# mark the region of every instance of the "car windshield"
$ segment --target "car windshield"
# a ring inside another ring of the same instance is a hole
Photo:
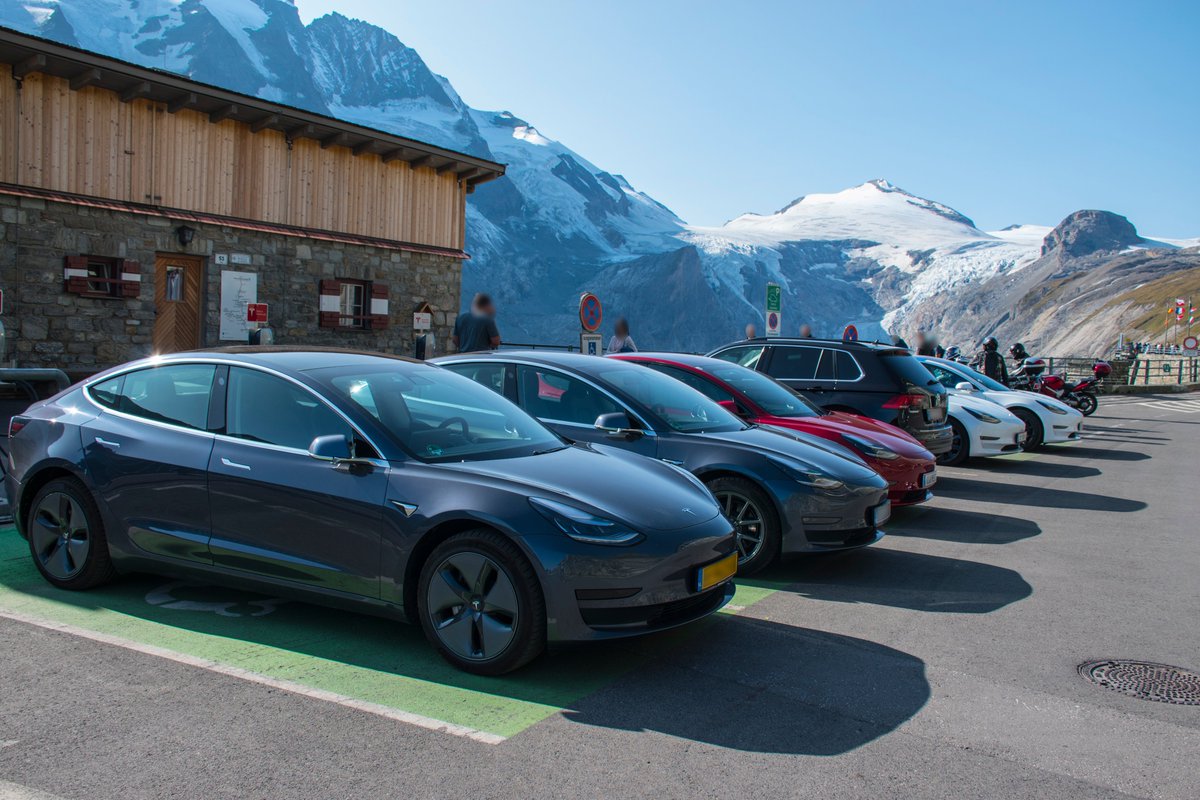
[[[1011,389],[1003,384],[965,365],[956,365],[953,367],[949,367],[943,364],[933,362],[944,369],[963,377],[963,379],[981,385],[989,390],[998,391],[1011,391]]]
[[[799,418],[819,417],[823,414],[816,406],[781,384],[760,372],[731,364],[727,366],[706,367],[707,371],[715,377],[738,390],[769,415],[780,417]]]
[[[341,400],[357,407],[376,420],[395,440],[416,457],[427,462],[465,461],[525,456],[563,447],[563,442],[544,426],[495,392],[469,379],[436,367],[404,368],[381,366],[313,370],[310,374],[330,389]]]
[[[945,390],[927,369],[912,355],[906,351],[880,352],[880,360],[902,384],[929,389],[936,394],[942,394]]]
[[[597,374],[603,381],[626,394],[658,416],[673,430],[686,433],[737,431],[747,427],[742,421],[699,392],[672,378],[645,367],[613,361],[602,365]]]

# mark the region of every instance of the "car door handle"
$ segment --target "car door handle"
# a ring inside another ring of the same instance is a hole
[[[105,447],[116,448],[120,448],[121,444],[117,442],[107,440],[100,437],[95,437],[94,439],[95,443]]]
[[[223,465],[227,467],[250,471],[252,468],[248,465],[232,461],[228,458],[222,457],[220,460]]]
[[[659,459],[664,462],[673,466],[679,467],[683,466],[685,462],[681,460],[677,460],[665,458]]]

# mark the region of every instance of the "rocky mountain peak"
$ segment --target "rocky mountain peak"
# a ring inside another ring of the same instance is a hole
[[[1141,244],[1145,241],[1139,236],[1135,227],[1126,217],[1104,210],[1080,210],[1069,215],[1044,238],[1041,250],[1043,256],[1056,251],[1065,256],[1080,257],[1103,251],[1118,251]]]

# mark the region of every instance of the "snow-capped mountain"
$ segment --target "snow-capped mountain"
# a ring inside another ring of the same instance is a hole
[[[444,78],[431,72],[418,54],[387,30],[334,13],[303,25],[294,4],[285,0],[13,0],[0,4],[1,25],[275,101],[304,108],[506,163],[507,176],[482,187],[468,199],[468,249],[473,256],[464,269],[464,299],[484,288],[498,299],[504,338],[514,342],[567,343],[576,337],[575,305],[583,289],[600,292],[610,315],[628,316],[641,346],[702,351],[740,335],[746,322],[761,324],[766,283],[783,285],[785,333],[794,333],[804,321],[820,334],[834,335],[852,321],[866,337],[884,337],[888,328],[908,334],[916,324],[940,326],[959,298],[1007,285],[1032,263],[1042,263],[1051,228],[1027,225],[986,233],[960,212],[877,179],[838,193],[806,195],[773,215],[746,214],[716,228],[689,227],[666,207],[509,112],[471,109]],[[1131,248],[1173,248],[1197,243],[1139,239]],[[975,336],[990,322],[981,315],[963,335]]]

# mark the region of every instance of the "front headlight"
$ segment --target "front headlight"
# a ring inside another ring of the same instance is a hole
[[[964,408],[968,413],[977,419],[989,424],[1000,424],[1000,419],[985,412],[978,412],[970,408]]]
[[[846,434],[842,434],[842,438],[853,447],[873,458],[885,460],[893,460],[899,458],[899,454],[892,450],[880,444],[854,435]]]
[[[810,486],[827,491],[834,491],[846,488],[844,483],[822,471],[815,466],[798,460],[783,461],[785,460],[771,459],[787,475],[803,485]]]
[[[635,544],[644,538],[642,534],[618,522],[598,516],[567,504],[543,498],[530,497],[529,501],[531,506],[573,540],[590,544],[625,546]]]
[[[1066,415],[1068,412],[1050,403],[1037,399],[1036,401],[1039,405],[1055,414]]]

